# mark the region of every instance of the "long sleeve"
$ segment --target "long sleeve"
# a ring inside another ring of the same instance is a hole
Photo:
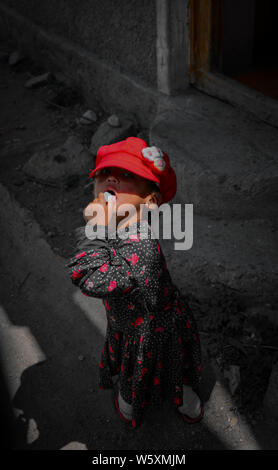
[[[105,239],[88,240],[85,235],[84,227],[77,230],[79,238],[77,243],[78,251],[67,266],[70,271],[70,275],[73,283],[79,287],[83,293],[89,296],[97,297],[101,298],[109,296],[116,296],[130,290],[136,286],[136,280],[132,266],[132,248],[127,240],[116,239],[118,240],[108,239],[107,232]]]
[[[165,283],[170,285],[170,279],[168,279],[166,263],[157,240],[151,238],[145,226],[147,235],[146,239],[142,233],[131,234],[127,239],[109,239],[107,233],[104,239],[88,240],[84,233],[84,228],[79,229],[78,244],[78,252],[69,264],[71,278],[73,283],[78,286],[85,295],[102,298],[120,296],[125,293],[140,292],[141,300],[149,311],[154,311],[159,303],[158,301],[162,296],[167,303],[168,292]]]

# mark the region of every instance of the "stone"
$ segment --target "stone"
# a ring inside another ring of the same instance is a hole
[[[78,441],[74,441],[69,443],[60,449],[61,450],[77,450],[79,451],[84,450],[88,450],[85,444],[84,443],[76,442]]]
[[[134,126],[134,122],[129,118],[121,118],[121,127],[111,127],[107,121],[103,123],[99,126],[97,130],[94,134],[91,140],[90,151],[93,155],[96,155],[99,148],[103,145],[109,145],[115,142],[121,141],[128,137],[132,135],[133,130]]]
[[[120,121],[119,117],[116,115],[114,114],[110,116],[107,120],[108,124],[112,127],[120,127],[121,124]]]
[[[97,121],[97,116],[95,112],[91,110],[87,110],[82,116],[79,120],[80,124],[87,125],[92,124],[92,123]]]
[[[234,417],[231,418],[230,422],[230,426],[233,427],[237,425],[238,423],[238,418],[234,416]]]
[[[14,66],[18,64],[18,63],[24,59],[24,55],[19,51],[15,51],[11,53],[9,57],[9,64],[10,66]]]
[[[270,377],[267,390],[263,401],[264,411],[265,413],[269,418],[278,419],[278,361],[277,363],[273,365],[272,371]]]
[[[79,141],[76,136],[70,136],[65,142],[65,143],[54,148],[49,148],[39,151],[32,155],[23,168],[24,173],[35,178],[46,181],[49,181],[61,179],[67,181],[67,178],[77,175],[81,175],[89,172],[92,165],[92,157],[90,153]]]
[[[51,73],[49,72],[42,74],[31,78],[26,82],[24,86],[29,89],[36,88],[36,87],[44,85],[49,82],[49,81],[51,77]]]

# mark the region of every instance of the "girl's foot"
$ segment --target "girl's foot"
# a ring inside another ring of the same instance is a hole
[[[203,416],[203,406],[198,396],[190,386],[183,385],[183,405],[177,408],[182,415],[185,420],[189,423],[195,423],[201,420]]]

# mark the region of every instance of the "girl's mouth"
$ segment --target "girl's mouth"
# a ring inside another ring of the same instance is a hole
[[[107,189],[104,193],[104,196],[107,203],[108,201],[110,196],[112,196],[116,197],[116,195],[115,191],[111,189]]]

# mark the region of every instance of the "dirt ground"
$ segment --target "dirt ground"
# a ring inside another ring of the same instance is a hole
[[[49,184],[33,180],[23,173],[22,169],[24,165],[35,151],[51,148],[64,143],[68,136],[73,135],[77,136],[84,145],[89,145],[90,139],[97,127],[106,118],[103,113],[97,122],[86,126],[76,124],[76,120],[86,111],[86,106],[82,102],[82,98],[73,90],[54,80],[46,86],[30,90],[24,88],[24,84],[30,77],[30,73],[35,74],[40,72],[29,60],[25,60],[12,69],[2,64],[1,101],[2,105],[0,135],[2,152],[1,165],[1,179],[21,203],[33,212],[36,219],[44,229],[47,238],[52,247],[63,256],[68,257],[73,251],[72,235],[75,228],[82,224],[82,209],[90,199],[90,187],[84,190],[85,185],[90,185],[89,172],[80,177],[74,175],[65,181],[58,181],[54,184]],[[92,168],[94,164],[92,156]]]
[[[76,119],[80,117],[88,108],[79,93],[56,79],[52,79],[48,84],[31,90],[24,87],[24,83],[33,75],[43,72],[37,65],[26,59],[11,68],[6,61],[1,63],[1,77],[0,90],[1,100],[0,133],[1,156],[0,163],[0,180],[15,196],[21,205],[31,210],[45,234],[47,240],[54,252],[67,259],[75,251],[74,229],[83,224],[82,211],[92,197],[92,187],[88,172],[80,176],[72,175],[64,181],[58,181],[53,184],[31,179],[22,170],[25,163],[36,151],[63,143],[71,135],[77,136],[85,147],[89,146],[91,138],[98,127],[108,116],[96,101],[94,110],[98,116],[98,122],[84,126],[76,123]],[[234,397],[239,411],[243,411],[254,422],[262,420],[262,403],[273,364],[278,360],[278,329],[271,324],[263,312],[251,318],[246,315],[246,307],[234,293],[222,288],[221,295],[201,301],[191,296],[189,301],[199,324],[200,335],[210,358],[214,360],[223,373],[232,365],[240,365],[240,381]],[[92,155],[92,169],[95,163]]]

